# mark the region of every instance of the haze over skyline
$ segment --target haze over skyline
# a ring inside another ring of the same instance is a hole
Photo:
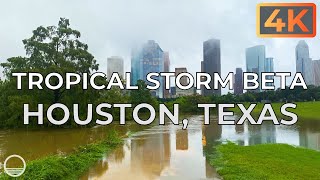
[[[234,72],[237,67],[241,67],[245,72],[245,48],[257,45],[266,45],[266,57],[274,57],[275,72],[295,72],[295,47],[300,39],[288,38],[257,38],[256,33],[256,5],[261,2],[273,2],[271,1],[256,1],[248,0],[238,1],[234,0],[226,2],[207,0],[200,1],[172,0],[157,1],[153,0],[136,0],[132,1],[120,0],[80,0],[58,1],[38,0],[24,1],[13,0],[4,2],[0,9],[0,17],[2,23],[0,49],[0,62],[5,62],[7,58],[15,56],[26,56],[22,40],[31,37],[32,31],[41,25],[46,26],[57,25],[60,16],[70,19],[71,27],[80,31],[82,36],[81,40],[89,45],[89,50],[95,57],[100,65],[99,71],[107,72],[107,58],[113,56],[123,56],[126,72],[130,72],[131,54],[131,48],[148,40],[155,40],[164,51],[170,51],[171,69],[172,73],[175,67],[185,67],[193,74],[201,69],[201,62],[203,58],[203,42],[211,38],[220,39],[221,43],[221,62],[222,76],[226,76],[228,72]],[[320,59],[320,33],[316,37],[304,39],[309,46],[311,59]],[[315,0],[309,0],[319,7],[320,2]],[[293,2],[287,0],[283,0],[280,2]],[[318,21],[316,29],[320,29]],[[305,2],[300,0],[296,2]]]

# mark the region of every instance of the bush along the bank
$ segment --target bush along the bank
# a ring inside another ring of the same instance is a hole
[[[122,140],[114,130],[107,135],[106,139],[100,142],[94,143],[79,147],[75,152],[65,156],[57,155],[53,155],[29,162],[27,162],[27,167],[25,173],[17,179],[35,180],[36,179],[50,180],[65,179],[77,179],[92,166],[107,153],[114,149],[119,145],[122,144]],[[1,174],[0,179],[14,179],[5,174]]]

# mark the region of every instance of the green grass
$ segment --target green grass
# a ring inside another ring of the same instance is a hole
[[[314,102],[296,102],[295,104],[297,105],[296,109],[287,109],[291,111],[298,115],[299,120],[320,120],[320,101],[316,101]],[[282,115],[280,111],[281,106],[285,103],[272,103],[273,110],[274,110],[277,116],[282,116]],[[252,115],[259,115],[264,105],[263,103],[258,103],[252,112]],[[235,108],[234,111],[236,113],[240,113],[241,115],[241,112],[239,108]],[[249,107],[249,103],[245,103],[245,107]]]
[[[292,180],[296,179],[299,180],[306,179],[311,180],[320,178],[320,152],[293,146],[282,144],[266,144],[250,146],[239,146],[232,143],[222,145],[218,146],[215,152],[211,152],[209,156],[210,164],[217,168],[218,173],[222,176],[224,180],[261,180],[265,179],[272,180]]]
[[[123,142],[122,141],[115,131],[108,134],[105,140],[100,142],[86,145],[78,148],[71,154],[64,156],[55,155],[49,156],[36,160],[27,163],[27,167],[25,173],[17,179],[26,179],[30,180],[39,179],[49,180],[64,179],[77,179],[85,172],[106,153],[110,152],[113,149]],[[0,179],[14,179],[4,174],[0,174]]]

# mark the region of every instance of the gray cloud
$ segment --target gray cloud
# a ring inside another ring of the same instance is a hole
[[[129,0],[58,0],[54,1],[44,0],[31,0],[27,1],[15,0],[2,1],[0,9],[1,28],[0,37],[0,54],[1,62],[12,56],[25,55],[21,40],[30,37],[33,30],[40,25],[56,25],[59,17],[69,18],[73,27],[81,31],[82,35],[82,40],[88,44],[90,52],[95,56],[100,65],[100,71],[106,71],[106,63],[107,57],[115,55],[121,56],[125,59],[126,71],[130,71],[130,49],[136,44],[142,43],[150,39],[156,40],[164,50],[170,52],[171,62],[171,71],[175,67],[187,67],[190,72],[194,73],[200,70],[200,62],[202,58],[202,42],[210,38],[217,38],[221,40],[222,56],[222,71],[223,76],[239,67],[245,68],[245,48],[259,44],[266,44],[267,56],[275,57],[275,71],[295,71],[295,57],[294,50],[295,46],[300,39],[283,38],[279,39],[267,39],[257,38],[255,31],[256,15],[256,7],[257,3],[266,1],[240,0],[219,1],[215,0]],[[309,45],[311,57],[315,59],[320,59],[320,43],[319,36],[306,40]],[[319,0],[310,0],[319,6]],[[286,0],[280,2],[292,2]],[[319,22],[317,29],[320,29]]]

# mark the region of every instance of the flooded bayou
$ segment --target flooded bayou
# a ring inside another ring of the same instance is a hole
[[[297,146],[301,146],[312,149],[320,150],[320,121],[300,120],[298,124],[293,126],[274,125],[270,123],[264,123],[262,126],[245,124],[240,126],[230,125],[218,126],[215,117],[210,118],[213,120],[210,125],[203,125],[203,116],[189,116],[189,125],[187,130],[182,130],[182,127],[171,124],[163,126],[154,125],[150,126],[139,126],[132,122],[125,126],[116,125],[108,126],[101,126],[92,128],[74,129],[39,130],[35,131],[17,130],[4,130],[0,131],[0,160],[3,161],[8,156],[12,154],[19,154],[27,161],[53,154],[66,154],[72,152],[76,147],[104,139],[109,129],[115,129],[123,136],[128,136],[124,140],[124,144],[100,160],[86,173],[80,179],[128,179],[129,174],[131,179],[219,179],[215,169],[209,165],[206,156],[206,151],[212,150],[214,146],[227,141],[232,141],[240,145],[250,145],[266,143],[285,143]]]

